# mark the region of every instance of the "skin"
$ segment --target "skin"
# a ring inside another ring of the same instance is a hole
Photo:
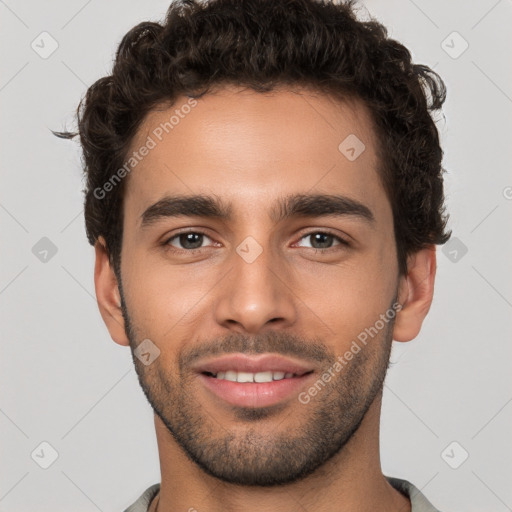
[[[379,426],[383,381],[392,340],[404,342],[415,339],[432,302],[436,263],[435,245],[409,256],[407,274],[399,277],[391,208],[378,174],[375,135],[367,108],[360,101],[337,101],[310,90],[278,90],[265,94],[229,86],[207,94],[139,164],[126,179],[120,284],[111,266],[103,237],[96,244],[95,286],[100,311],[113,340],[134,350],[143,339],[151,339],[161,353],[148,367],[133,357],[141,385],[153,408],[161,469],[161,491],[151,510],[268,511],[294,512],[299,508],[320,511],[410,511],[410,500],[391,487],[382,474],[379,451]],[[371,340],[307,405],[293,397],[267,409],[233,407],[208,393],[184,361],[198,347],[204,355],[219,351],[269,352],[286,355],[285,347],[291,347],[313,366],[318,377],[350,348],[352,341],[389,309],[395,299],[403,306],[394,319]],[[376,218],[373,225],[353,216],[285,219],[275,224],[268,215],[276,199],[292,193],[342,194],[365,204]],[[214,194],[232,207],[233,217],[230,221],[193,216],[162,219],[142,230],[141,214],[166,194],[199,194]],[[181,96],[171,108],[163,106],[150,112],[132,142],[132,151],[142,146],[152,131],[188,100]],[[181,227],[206,233],[200,254],[191,255],[177,237],[173,239],[175,253],[165,249],[165,244]],[[337,148],[349,134],[356,134],[367,148],[355,161],[349,161]],[[263,252],[249,264],[235,250],[248,235],[257,241]],[[326,231],[350,241],[349,247],[328,238],[325,253],[314,253],[311,234]],[[299,472],[316,456],[316,466],[300,476]],[[266,474],[282,480],[278,486],[265,481]],[[315,361],[311,356],[314,348],[320,356]]]

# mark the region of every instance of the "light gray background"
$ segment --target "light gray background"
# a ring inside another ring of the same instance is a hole
[[[49,129],[73,128],[73,110],[89,85],[109,72],[115,50],[125,32],[141,20],[160,20],[168,5],[168,0],[136,1],[61,0],[52,2],[0,0],[1,73],[0,78],[2,173],[0,204],[2,260],[0,267],[1,356],[0,363],[0,430],[2,439],[0,493],[0,511],[122,511],[150,485],[161,480],[152,412],[139,387],[128,349],[112,342],[96,306],[93,279],[93,250],[86,241],[82,208],[82,178],[78,143],[56,139]],[[416,61],[434,67],[447,83],[446,119],[438,122],[445,154],[447,204],[453,233],[468,250],[465,255],[454,245],[447,256],[439,247],[436,291],[433,305],[418,339],[405,344],[395,343],[384,394],[381,447],[384,474],[410,479],[442,512],[471,511],[501,512],[512,510],[511,459],[512,390],[510,385],[512,289],[510,285],[512,192],[510,123],[512,110],[511,51],[512,2],[508,0],[455,1],[369,0],[360,5],[362,18],[366,9],[388,27],[391,35],[410,48]],[[45,60],[30,47],[45,30],[58,42],[58,49]],[[31,250],[42,237],[48,237],[58,249],[45,264]],[[40,443],[47,442],[59,453],[56,461],[46,470],[36,464],[50,460],[50,449]],[[461,461],[465,449],[470,457],[457,469],[449,467]],[[455,59],[465,43],[452,32],[457,31],[470,47]]]

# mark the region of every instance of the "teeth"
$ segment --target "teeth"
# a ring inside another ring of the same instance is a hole
[[[263,382],[271,382],[273,379],[273,375],[271,371],[264,371],[266,372],[262,372],[256,373],[254,375],[254,382],[262,383]]]
[[[267,371],[255,373],[239,371],[239,372],[231,370],[229,371],[219,372],[214,376],[217,378],[241,383],[252,382],[260,383],[271,382],[274,380],[281,380],[285,378],[293,378],[296,374],[290,372],[286,373],[281,371]]]
[[[253,373],[243,372],[238,372],[237,381],[238,382],[254,382],[254,375]]]
[[[235,382],[237,381],[237,372],[235,371],[228,371],[226,372],[225,372],[225,376],[220,376],[217,373],[217,378],[222,378]],[[220,372],[220,375],[222,375],[224,372]]]

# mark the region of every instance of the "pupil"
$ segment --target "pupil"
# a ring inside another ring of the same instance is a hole
[[[188,233],[180,235],[180,242],[182,246],[188,249],[193,249],[200,248],[202,244],[202,235],[198,233]],[[325,233],[317,233],[310,236],[314,239],[313,246],[316,248],[329,248],[332,236]],[[315,245],[320,245],[320,247],[315,247]]]
[[[314,241],[313,246],[313,247],[318,248],[328,248],[330,244],[329,243],[329,242],[332,237],[333,236],[325,233],[318,233],[313,235],[312,236]],[[316,244],[319,240],[320,238],[320,242],[319,242],[321,247],[315,247],[315,242]],[[322,243],[321,238],[325,238],[326,236],[328,240],[328,242],[323,241]]]
[[[198,233],[188,233],[180,235],[180,242],[184,248],[189,249],[193,249],[201,247],[202,243],[202,235]],[[194,243],[194,238],[196,238],[196,240]],[[191,245],[188,243],[191,242]]]

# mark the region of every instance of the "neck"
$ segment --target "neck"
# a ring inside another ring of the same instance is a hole
[[[379,453],[379,426],[381,399],[380,393],[371,406],[357,431],[338,454],[333,457],[311,475],[295,483],[276,487],[243,487],[221,481],[205,473],[183,453],[157,415],[155,421],[161,468],[161,483],[160,492],[151,505],[150,512],[165,512],[169,510],[181,510],[219,512],[258,512],[277,509],[281,512],[296,512],[297,508],[322,512],[361,512],[378,510],[382,512],[411,512],[410,500],[393,488],[382,474]]]

